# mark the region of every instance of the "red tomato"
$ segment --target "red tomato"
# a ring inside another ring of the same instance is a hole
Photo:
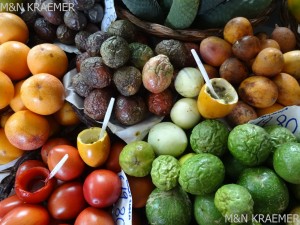
[[[114,172],[109,170],[103,169],[98,169],[90,173],[85,179],[83,186],[83,193],[86,200],[90,205],[97,208],[101,208],[110,206],[117,201],[121,193],[121,185],[122,187],[121,181],[118,175]]]
[[[23,172],[33,167],[39,166],[43,167],[47,167],[46,166],[42,161],[38,160],[28,160],[24,162],[18,167],[18,169],[16,173],[16,177],[17,177]]]
[[[46,183],[45,181],[48,177],[50,173],[50,172],[47,168],[43,167],[40,167],[36,166],[38,167],[33,167],[28,169],[20,174],[20,175],[16,177],[15,182],[15,191],[17,196],[22,200],[27,203],[39,203],[47,199],[53,190],[56,184],[56,178],[49,179]]]
[[[56,174],[55,177],[60,180],[65,181],[69,181],[79,177],[83,172],[85,168],[85,164],[83,160],[81,158],[78,152],[77,148],[74,147],[70,145],[57,145],[50,150],[48,156],[48,166],[51,171],[63,157],[66,154],[70,155],[69,156],[66,162]]]
[[[126,145],[126,143],[122,141],[117,141],[112,144],[108,158],[106,161],[105,166],[106,169],[113,171],[117,173],[118,173],[122,170],[121,169],[119,162],[119,157],[120,153],[125,145]]]
[[[71,142],[65,138],[59,137],[55,137],[48,139],[44,145],[42,146],[41,151],[41,156],[44,163],[47,164],[47,160],[49,152],[52,148],[58,145],[71,145]]]
[[[74,225],[114,225],[114,222],[111,213],[108,213],[106,210],[93,207],[88,207],[82,211],[77,217],[75,221]]]
[[[77,217],[77,216],[86,206],[87,205],[83,195],[83,188],[82,183],[73,181],[71,182],[67,182],[56,188],[51,195],[48,200],[48,210],[53,218],[58,219],[64,220],[73,219]]]
[[[50,217],[48,211],[43,207],[39,205],[28,204],[24,204],[13,209],[4,216],[0,222],[1,225],[39,225],[37,224],[44,225],[48,225],[50,220]]]
[[[6,198],[1,201],[0,202],[0,219],[5,216],[5,214],[12,210],[13,209],[21,205],[25,204],[24,202],[17,197],[18,196],[14,194]]]
[[[148,197],[152,191],[155,187],[153,183],[150,175],[143,177],[135,177],[127,175],[128,183],[129,181],[130,191],[131,191],[133,204],[132,205],[133,208],[141,208],[145,206],[147,201]]]

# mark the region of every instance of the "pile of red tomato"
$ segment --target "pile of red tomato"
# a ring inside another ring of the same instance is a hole
[[[77,149],[68,140],[61,138],[53,138],[48,140],[41,149],[41,160],[28,160],[21,164],[17,170],[14,189],[14,193],[4,200],[0,201],[0,225],[25,224],[39,224],[43,225],[52,224],[69,224],[82,225],[105,224],[105,225],[116,224],[112,215],[112,209],[113,205],[120,197],[122,190],[121,180],[117,173],[121,171],[118,161],[119,153],[125,144],[120,140],[112,144],[110,154],[104,166],[97,168],[92,168],[86,165],[80,157]],[[127,178],[132,187],[133,208],[143,208],[147,198],[153,188],[152,180],[141,180],[133,178]],[[62,167],[51,180],[46,180],[52,170],[65,154],[69,155],[68,159]],[[134,218],[133,224],[140,224],[138,218]]]

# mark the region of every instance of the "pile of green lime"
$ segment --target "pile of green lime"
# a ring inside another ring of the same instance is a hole
[[[220,120],[214,119],[206,119],[195,126],[192,130],[190,137],[190,144],[192,149],[197,153],[209,153],[213,154],[217,156],[221,156],[226,152],[227,148],[227,141],[229,133],[229,129],[225,123]]]
[[[190,142],[185,151],[179,154],[171,154],[176,147],[173,141],[174,137],[168,137],[168,146],[163,147],[165,151],[157,153],[150,142],[137,141],[126,145],[120,154],[120,164],[125,173],[134,176],[144,176],[150,173],[153,183],[156,187],[149,196],[145,207],[147,219],[150,225],[165,224],[183,225],[187,224],[210,225],[220,224],[224,225],[247,224],[257,225],[264,224],[259,221],[253,220],[253,216],[257,219],[255,215],[266,216],[288,213],[295,203],[299,205],[300,193],[300,144],[295,136],[289,129],[276,125],[270,125],[263,127],[249,123],[238,125],[230,130],[224,121],[217,119],[204,119],[195,126],[189,133]],[[157,130],[164,135],[168,135],[168,132]],[[160,141],[160,134],[155,136]]]

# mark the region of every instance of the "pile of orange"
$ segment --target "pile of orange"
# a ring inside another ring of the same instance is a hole
[[[68,68],[68,59],[66,53],[59,47],[51,43],[45,43],[34,46],[30,48],[27,44],[29,33],[27,26],[21,18],[13,13],[4,12],[0,14],[0,108],[1,112],[10,111],[10,114],[1,115],[1,120],[0,141],[1,139],[0,153],[1,159],[0,164],[6,163],[20,156],[24,150],[33,150],[42,146],[50,136],[54,133],[58,126],[64,126],[78,124],[79,120],[71,105],[65,101],[65,92],[63,84],[61,80]]]

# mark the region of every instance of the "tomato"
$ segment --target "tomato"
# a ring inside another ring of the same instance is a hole
[[[106,159],[105,168],[107,169],[115,172],[118,173],[122,170],[121,169],[119,162],[119,158],[120,152],[121,152],[123,148],[126,144],[125,142],[121,141],[117,140],[119,141],[114,142],[111,147],[109,155],[107,161]]]
[[[128,183],[129,181],[130,191],[131,191],[133,204],[132,205],[133,208],[141,208],[145,206],[147,201],[148,197],[152,191],[155,187],[153,183],[150,175],[143,177],[135,177],[127,175]]]
[[[1,225],[48,225],[50,220],[50,217],[48,211],[43,207],[39,205],[31,204],[24,204],[13,209],[4,216],[0,222]]]
[[[52,148],[58,145],[62,145],[64,144],[71,145],[71,142],[65,138],[59,137],[55,137],[47,140],[45,144],[42,146],[41,151],[41,156],[44,163],[47,164],[47,160],[49,152]]]
[[[6,198],[1,201],[0,202],[0,219],[5,216],[5,214],[12,210],[13,209],[21,205],[25,204],[24,202],[17,197],[18,196],[14,194]]]
[[[77,217],[75,221],[74,225],[114,225],[114,222],[111,213],[108,213],[106,210],[93,207],[88,207],[82,211]]]
[[[16,173],[16,177],[17,177],[23,172],[33,167],[39,166],[44,167],[46,167],[46,165],[42,162],[39,160],[28,160],[24,162],[18,167],[18,169]]]
[[[55,177],[60,180],[65,181],[69,181],[74,179],[80,177],[83,172],[85,168],[85,164],[81,158],[76,148],[70,145],[57,145],[50,150],[48,156],[48,166],[51,171],[63,157],[66,154],[70,155],[69,156],[67,160],[56,174]]]
[[[121,185],[122,187],[121,181],[118,175],[114,172],[109,170],[103,169],[93,170],[90,174],[88,174],[84,181],[83,187],[83,191],[84,197],[89,204],[94,207],[101,208],[110,206],[117,201],[121,193]]]
[[[53,190],[56,184],[56,179],[54,178],[51,179],[46,182],[45,181],[48,177],[50,173],[51,172],[47,169],[48,168],[36,166],[38,167],[34,167],[27,169],[28,170],[22,172],[19,176],[16,177],[15,182],[15,191],[17,196],[22,200],[27,203],[39,203],[47,199]]]
[[[77,215],[85,208],[87,204],[84,198],[83,193],[83,187],[82,183],[75,181],[69,181],[56,188],[51,195],[48,200],[48,212],[49,210],[51,216],[56,219],[66,220],[76,218]]]

